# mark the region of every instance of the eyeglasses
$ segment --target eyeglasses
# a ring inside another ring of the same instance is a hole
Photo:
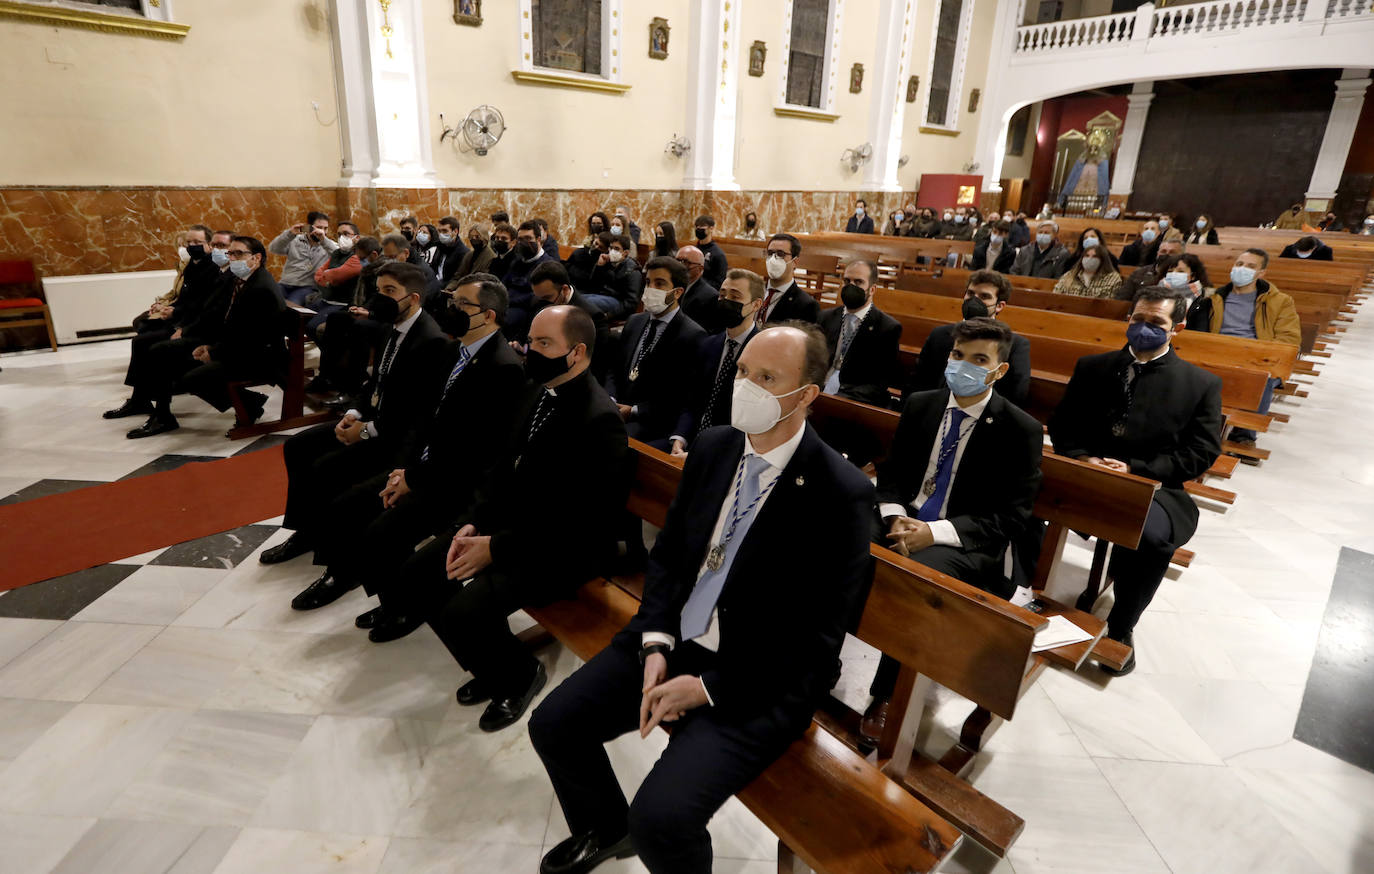
[[[251,257],[253,253],[247,250],[240,250],[228,249],[228,257],[233,260],[245,259]]]

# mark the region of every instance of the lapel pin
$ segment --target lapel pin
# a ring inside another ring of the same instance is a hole
[[[993,420],[991,416],[987,416],[984,420],[986,424],[990,424],[994,421]]]
[[[803,486],[805,481],[803,476],[798,476],[795,481],[796,486]]]

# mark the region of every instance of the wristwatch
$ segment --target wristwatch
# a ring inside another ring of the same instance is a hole
[[[642,667],[646,663],[649,656],[656,653],[662,654],[666,657],[667,653],[672,649],[667,644],[661,643],[653,643],[641,647],[639,651],[639,661]]]

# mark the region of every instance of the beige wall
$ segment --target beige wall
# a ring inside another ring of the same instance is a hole
[[[1013,179],[1018,178],[1029,178],[1034,156],[1039,121],[1044,102],[1037,102],[1031,105],[1030,115],[1024,149],[1021,156],[1004,155],[1001,178]]]
[[[220,0],[177,3],[176,21],[192,26],[187,38],[175,42],[4,20],[0,25],[0,107],[5,129],[0,138],[0,185],[182,185],[305,186],[333,185],[339,177],[340,153],[337,125],[320,125],[309,100],[320,101],[320,117],[329,122],[336,116],[327,5],[326,0]]]

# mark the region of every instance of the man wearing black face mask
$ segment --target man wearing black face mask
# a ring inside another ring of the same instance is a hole
[[[438,539],[414,554],[401,569],[397,584],[413,594],[417,609],[472,679],[457,691],[459,704],[474,705],[490,701],[478,722],[482,731],[497,731],[518,721],[547,680],[546,668],[510,631],[507,616],[520,609],[569,597],[588,580],[604,571],[614,554],[618,522],[628,494],[630,457],[625,429],[615,405],[588,372],[596,332],[590,316],[572,306],[553,306],[540,311],[533,321],[525,369],[533,384],[523,395],[514,428],[469,511],[460,518],[453,536]],[[566,524],[552,524],[531,511],[530,501],[541,497],[577,516]]]
[[[594,349],[601,350],[592,358],[591,371],[598,384],[605,384],[613,356],[609,324],[604,313],[571,284],[570,276],[564,265],[557,261],[548,260],[537,265],[530,275],[531,290],[534,298],[533,309],[534,315],[550,306],[562,305],[573,306],[588,314],[592,318],[595,329]],[[519,328],[511,328],[505,331],[506,335],[512,338],[512,345],[522,354],[527,352],[529,327],[527,323]]]
[[[844,267],[841,306],[823,310],[818,323],[826,338],[832,361],[823,392],[885,408],[889,405],[889,386],[898,383],[901,324],[873,305],[874,282],[877,278],[877,265],[868,260],[852,260]]]
[[[1055,453],[1099,466],[1161,481],[1137,548],[1114,547],[1108,568],[1115,590],[1115,602],[1108,617],[1108,637],[1133,647],[1133,629],[1163,580],[1174,551],[1190,539],[1198,524],[1198,509],[1183,486],[1204,473],[1221,453],[1221,379],[1181,359],[1171,350],[1170,340],[1185,328],[1186,300],[1165,286],[1149,286],[1136,297],[1127,330],[1127,345],[1120,351],[1083,357],[1079,360],[1063,397],[1048,425]],[[1102,669],[1115,675],[1127,674],[1136,666],[1133,652],[1121,671]],[[1091,610],[1092,604],[1079,604],[1080,609]]]
[[[955,324],[935,327],[924,344],[904,396],[919,391],[928,391],[946,387],[944,372],[952,347]],[[962,308],[963,319],[984,317],[997,319],[998,315],[1007,305],[1012,288],[1006,276],[990,270],[978,270],[969,276]],[[1008,360],[1009,368],[1006,374],[994,384],[994,390],[1005,399],[1018,406],[1024,406],[1029,393],[1031,371],[1030,344],[1026,337],[1014,334]]]
[[[485,271],[499,277],[504,275],[516,258],[514,244],[517,233],[516,228],[507,223],[493,224],[489,245],[492,257]]]
[[[329,504],[346,489],[393,468],[406,457],[418,426],[432,413],[445,374],[439,362],[447,342],[432,317],[421,309],[420,301],[426,289],[426,277],[416,266],[397,261],[383,265],[377,272],[378,295],[368,301],[369,317],[392,325],[381,345],[375,351],[373,372],[364,388],[365,403],[347,412],[337,424],[318,425],[288,439],[283,451],[289,485],[283,526],[294,531],[286,542],[265,551],[259,558],[263,564],[278,563],[319,548],[325,541]],[[325,566],[325,572],[291,602],[294,609],[309,610],[329,604],[361,582],[357,567],[335,567],[327,549],[318,551],[314,562]]]
[[[704,254],[704,276],[709,283],[718,288],[724,280],[729,267],[725,253],[713,239],[715,220],[710,214],[704,214],[697,217],[694,223],[695,246]]]
[[[539,226],[534,220],[527,220],[520,225],[517,231],[514,251],[507,264],[502,280],[508,291],[511,306],[506,319],[506,328],[513,333],[523,328],[532,316],[534,301],[529,278],[532,272],[539,264],[551,260],[538,244]]]

